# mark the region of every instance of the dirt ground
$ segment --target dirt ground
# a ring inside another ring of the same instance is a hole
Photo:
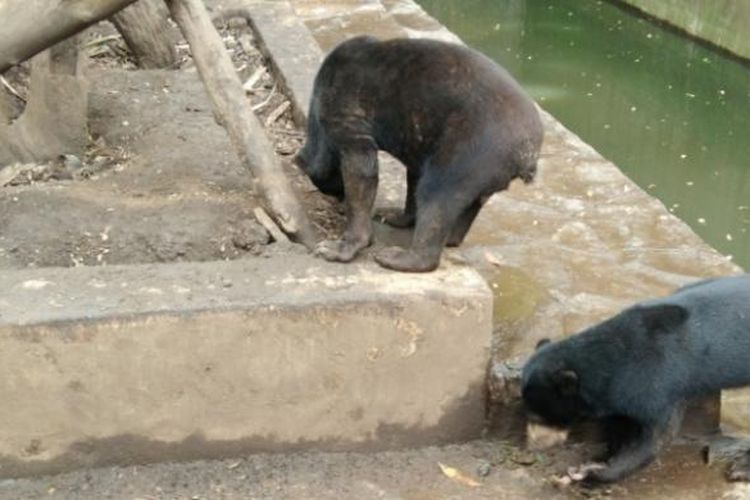
[[[692,446],[674,446],[656,464],[616,486],[591,489],[576,487],[561,488],[554,485],[551,478],[591,452],[591,446],[569,444],[544,452],[530,453],[508,442],[485,439],[464,444],[391,452],[369,453],[317,453],[261,454],[235,459],[94,469],[35,479],[11,479],[0,481],[0,499],[149,499],[394,499],[417,500],[458,499],[521,499],[557,498],[670,499],[695,500],[718,499],[737,500],[750,497],[750,486],[724,482],[721,467],[706,467],[701,462],[699,448]],[[463,479],[450,479],[441,470],[439,464],[456,469]]]
[[[12,165],[0,171],[0,224],[0,268],[89,265],[230,259],[263,254],[271,242],[268,232],[254,219],[253,210],[260,205],[249,174],[240,164],[224,130],[215,122],[211,108],[184,41],[177,42],[180,65],[178,70],[136,71],[124,44],[105,23],[84,34],[82,44],[88,56],[90,146],[84,158],[68,157],[40,165]],[[220,26],[221,34],[246,87],[248,99],[269,132],[279,159],[290,175],[308,213],[323,234],[336,230],[342,219],[335,204],[317,192],[290,161],[303,142],[304,134],[292,121],[288,101],[268,69],[244,20],[234,20]],[[27,72],[19,68],[5,76],[21,97],[26,93]],[[13,97],[16,106],[23,101]]]

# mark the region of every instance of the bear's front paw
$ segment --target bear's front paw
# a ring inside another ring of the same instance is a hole
[[[329,261],[338,262],[349,262],[354,259],[354,258],[361,247],[349,241],[341,239],[339,240],[326,240],[318,243],[314,251],[316,255],[320,256]]]

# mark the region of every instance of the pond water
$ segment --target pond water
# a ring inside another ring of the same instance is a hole
[[[634,181],[661,200],[674,213],[687,222],[702,238],[746,269],[750,267],[750,67],[600,0],[418,0],[425,9],[465,41],[507,67],[543,107],[617,165]]]

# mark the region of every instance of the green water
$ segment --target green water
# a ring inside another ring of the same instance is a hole
[[[703,239],[748,270],[750,264],[750,68],[605,2],[588,0],[418,0],[423,7],[468,44],[486,53],[510,70],[541,105],[618,166],[633,180],[658,198],[675,214],[687,222]]]

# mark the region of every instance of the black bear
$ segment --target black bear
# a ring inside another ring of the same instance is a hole
[[[543,128],[535,105],[509,73],[482,54],[466,47],[432,40],[398,39],[382,41],[369,37],[356,37],[340,44],[326,57],[316,77],[309,111],[306,143],[295,159],[321,192],[345,199],[347,214],[346,228],[341,239],[322,242],[316,250],[327,260],[347,262],[372,241],[371,215],[378,182],[377,151],[384,150],[398,158],[407,168],[407,196],[404,211],[385,218],[386,222],[397,227],[415,226],[411,248],[387,247],[375,255],[376,261],[384,267],[402,271],[425,272],[438,267],[443,246],[460,244],[484,202],[491,194],[505,189],[515,177],[530,183],[534,177],[543,135]]]
[[[672,295],[639,303],[613,317],[578,334],[557,342],[540,345],[524,366],[522,374],[522,396],[529,412],[551,426],[566,427],[585,418],[603,421],[608,447],[608,460],[601,466],[585,467],[577,478],[590,482],[614,482],[647,465],[679,422],[684,403],[689,399],[722,390],[750,384],[750,275],[705,280],[679,289]]]

